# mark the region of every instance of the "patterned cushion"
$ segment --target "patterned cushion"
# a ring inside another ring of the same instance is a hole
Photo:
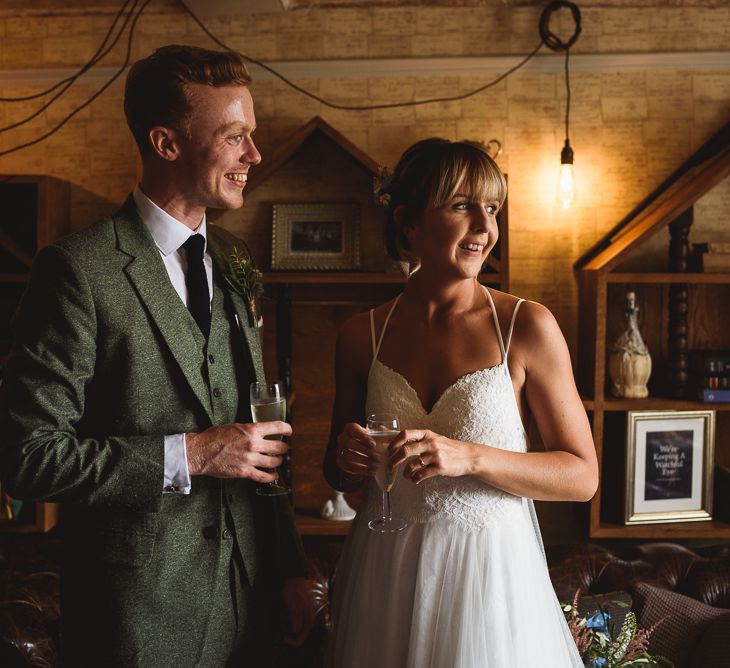
[[[700,640],[714,619],[730,614],[726,610],[713,607],[681,594],[642,583],[636,586],[633,598],[639,628],[647,628],[664,619],[651,636],[649,651],[665,657],[673,662],[677,668],[684,668],[691,665],[693,654],[700,645]],[[705,668],[709,668],[710,664],[700,664]]]

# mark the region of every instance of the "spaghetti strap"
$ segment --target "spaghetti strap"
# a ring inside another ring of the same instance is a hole
[[[490,292],[486,286],[482,286],[487,296],[490,303],[493,319],[502,357],[502,362],[506,361],[507,353],[503,340],[496,310],[494,302]]]
[[[514,325],[516,319],[517,313],[521,305],[525,300],[523,299],[519,299],[515,307],[512,315],[508,332],[507,336],[507,340],[505,348],[505,359],[508,353],[513,331]]]
[[[372,347],[372,354],[374,360],[376,356],[376,348],[377,346],[376,341],[374,319],[374,309],[370,309],[369,314],[370,312],[370,324]]]
[[[400,296],[399,294],[395,299],[385,319],[381,333],[376,346],[375,341],[374,311],[372,308],[370,311],[371,331],[373,347],[373,361],[377,359],[382,342],[391,316],[399,300]]]

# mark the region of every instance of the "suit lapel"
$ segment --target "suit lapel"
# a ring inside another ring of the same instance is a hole
[[[114,217],[119,249],[133,258],[125,268],[125,272],[136,290],[144,307],[149,314],[195,395],[208,415],[213,420],[211,401],[207,385],[202,373],[204,362],[203,337],[172,285],[157,248],[148,230],[139,217],[131,196],[122,208]]]
[[[209,224],[207,230],[208,245],[215,268],[221,278],[220,283],[221,287],[230,298],[238,321],[237,327],[244,341],[244,347],[248,351],[255,378],[260,382],[265,382],[259,328],[250,326],[248,311],[241,295],[234,291],[224,278],[228,270],[230,245],[221,239],[217,229]]]

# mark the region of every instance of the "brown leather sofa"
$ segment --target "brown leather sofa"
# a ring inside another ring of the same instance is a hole
[[[548,552],[550,575],[560,600],[571,600],[578,588],[586,596],[616,591],[628,591],[645,609],[649,603],[645,589],[696,602],[721,620],[730,620],[730,544],[692,549],[674,543],[651,543],[627,547],[610,548],[592,544],[549,547]],[[4,668],[51,668],[59,665],[57,649],[60,612],[57,546],[52,540],[43,542],[17,540],[0,545],[0,665]],[[281,656],[279,666],[319,666],[321,661],[321,646],[326,640],[327,608],[320,613],[320,626],[306,648]],[[325,591],[337,580],[327,576],[339,553],[338,546],[330,545],[324,554],[321,550],[313,561],[319,564],[319,577]],[[702,645],[702,634],[697,630],[681,649],[685,653],[676,667],[712,666],[713,659],[693,659],[697,646]],[[723,662],[730,656],[730,639],[714,634],[721,644],[714,651],[724,651]],[[684,640],[672,629],[666,633],[674,643]],[[689,624],[682,622],[680,635],[690,635]],[[696,613],[689,611],[689,619],[696,621]],[[669,607],[675,612],[680,608],[672,602]],[[642,610],[636,610],[641,627]]]

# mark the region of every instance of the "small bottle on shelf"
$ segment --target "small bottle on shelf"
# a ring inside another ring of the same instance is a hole
[[[652,362],[639,330],[637,320],[638,309],[634,292],[628,292],[626,296],[625,320],[626,326],[624,331],[618,338],[612,347],[609,359],[609,372],[612,382],[611,392],[614,396],[624,398],[644,398],[648,396],[647,383],[651,374]]]

